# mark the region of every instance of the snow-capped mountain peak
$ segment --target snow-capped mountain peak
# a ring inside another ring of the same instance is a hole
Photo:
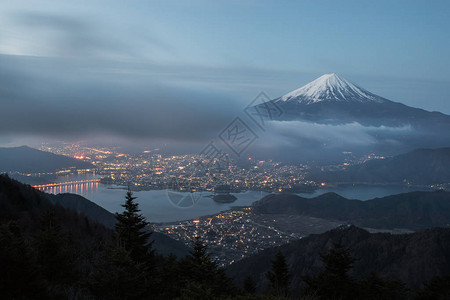
[[[329,102],[375,102],[380,103],[385,102],[385,99],[371,93],[364,89],[357,86],[336,74],[335,72],[330,74],[326,74],[300,88],[293,91],[279,98],[278,101],[289,102],[294,101],[306,104],[310,104],[324,101]]]

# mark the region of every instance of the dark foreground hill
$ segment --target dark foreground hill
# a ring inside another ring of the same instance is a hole
[[[127,194],[126,211],[117,216],[118,224],[113,231],[77,211],[82,210],[92,213],[98,209],[95,205],[85,203],[83,198],[70,195],[49,196],[1,174],[0,179],[0,299],[99,299],[103,300],[136,299],[206,299],[266,300],[285,299],[271,295],[253,297],[254,289],[247,285],[246,292],[237,290],[230,278],[208,256],[206,247],[201,239],[195,240],[191,253],[179,261],[173,256],[166,257],[148,252],[144,218],[137,213],[138,207],[131,194]],[[444,274],[448,269],[449,229],[435,229],[409,235],[395,236],[384,234],[370,234],[354,226],[306,238],[280,248],[287,254],[290,273],[294,274],[293,283],[297,290],[300,276],[314,272],[321,265],[317,258],[319,251],[326,250],[331,241],[342,238],[343,242],[354,250],[353,255],[360,258],[354,270],[355,275],[364,274],[365,270],[373,268],[383,275],[402,278],[409,284],[420,283],[430,276]],[[234,272],[239,283],[246,274],[256,278],[259,290],[263,286],[266,268],[274,257],[274,249],[269,249],[238,264]],[[377,276],[358,290],[358,298],[353,297],[345,299],[407,299],[404,297],[386,297],[391,291],[402,293],[402,287]],[[443,289],[447,293],[448,279],[441,278]],[[103,211],[99,211],[100,219],[109,216]],[[328,284],[335,285],[334,280],[320,280]],[[388,288],[386,292],[379,291],[380,279],[382,289]],[[71,208],[66,210],[60,203]],[[338,283],[339,288],[347,286]]]
[[[347,199],[334,193],[329,193],[318,196],[314,198],[304,198],[296,195],[286,194],[274,194],[268,195],[253,204],[254,211],[258,213],[269,214],[281,214],[304,215],[326,219],[340,221],[353,224],[357,226],[382,229],[389,229],[400,228],[414,230],[421,230],[434,227],[446,227],[450,226],[450,192],[440,191],[433,192],[412,192],[388,196],[365,201]]]
[[[40,214],[45,211],[51,209],[55,209],[62,214],[60,217],[63,227],[67,226],[66,230],[71,232],[81,230],[78,234],[82,240],[86,234],[83,230],[86,224],[99,228],[100,232],[94,234],[101,237],[109,237],[116,221],[114,214],[81,196],[73,194],[60,194],[56,195],[48,194],[36,190],[31,187],[10,179],[3,175],[0,175],[0,220],[4,219],[17,219],[31,228],[36,227],[39,222]],[[189,248],[182,243],[171,238],[161,233],[154,232],[151,237],[153,243],[153,247],[159,254],[166,255],[173,253],[179,257],[183,257],[189,252]],[[70,225],[71,221],[75,223]]]
[[[349,249],[352,256],[358,259],[355,263],[351,274],[358,278],[366,277],[371,271],[375,271],[382,276],[389,279],[397,279],[406,283],[411,289],[417,289],[434,276],[443,275],[450,275],[450,229],[437,228],[415,233],[402,235],[393,235],[386,233],[371,234],[365,230],[352,226],[345,226],[322,234],[310,236],[283,246],[267,249],[254,256],[246,258],[233,264],[227,269],[227,273],[241,286],[247,276],[251,276],[256,284],[258,290],[263,290],[268,282],[265,275],[271,268],[271,263],[279,249],[285,257],[291,276],[291,288],[298,291],[303,283],[301,277],[307,275],[314,276],[323,270],[323,264],[320,258],[320,253],[324,254],[332,247],[333,243],[340,240],[345,247]]]
[[[326,182],[341,183],[388,184],[401,184],[405,183],[421,185],[450,183],[450,148],[439,148],[437,149],[419,149],[414,151],[384,159],[371,160],[362,164],[351,166],[346,170],[325,172],[316,172],[311,175],[311,179],[319,179]]]
[[[79,195],[67,193],[63,194],[53,195],[49,194],[45,194],[48,199],[54,204],[58,204],[65,208],[76,211],[104,225],[111,230],[116,222],[115,215],[102,207]],[[178,257],[183,257],[188,254],[189,250],[183,243],[173,239],[166,235],[158,232],[152,232],[151,239],[153,242],[153,250],[154,248],[158,254],[165,255],[174,254]]]
[[[43,214],[49,211],[53,212],[63,232],[70,232],[73,237],[79,241],[87,244],[94,243],[109,237],[112,232],[102,224],[94,220],[90,219],[85,215],[70,209],[66,209],[60,205],[56,205],[50,201],[46,194],[31,187],[18,182],[5,175],[0,175],[0,220],[2,223],[14,221],[23,229],[25,236],[31,235],[34,230],[39,227]]]
[[[75,168],[84,169],[93,168],[92,164],[69,157],[55,154],[39,150],[25,146],[17,147],[0,148],[0,172],[19,172],[24,173],[53,172],[59,170],[73,167]]]
[[[105,211],[81,197],[70,195],[49,196],[27,185],[22,184],[4,175],[0,175],[0,299],[95,299],[110,300],[133,299],[178,299],[187,293],[194,295],[188,299],[200,299],[196,295],[206,293],[203,299],[221,299],[235,294],[234,284],[205,253],[205,247],[200,240],[195,243],[191,253],[178,260],[174,255],[164,256],[155,253],[153,245],[148,244],[145,218],[139,214],[138,205],[130,192],[127,196],[123,213],[117,215],[117,226],[112,230],[76,211],[86,211],[94,217],[96,211],[102,216],[98,219],[104,221],[108,215]],[[173,248],[183,251],[184,245],[166,237],[166,244],[171,241]]]

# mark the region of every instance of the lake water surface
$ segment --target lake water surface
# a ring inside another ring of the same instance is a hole
[[[207,192],[201,193],[178,193],[166,190],[152,190],[150,191],[144,191],[134,192],[142,212],[150,222],[167,222],[190,219],[213,214],[226,210],[234,206],[248,206],[268,194],[263,192],[250,191],[234,194],[238,199],[232,203],[218,203],[208,197],[211,193]],[[45,191],[52,193],[62,193],[66,192],[79,194],[108,210],[111,212],[123,211],[121,206],[124,202],[126,191],[123,187],[112,185],[106,185],[91,182],[53,188]],[[425,189],[410,188],[403,186],[355,186],[349,185],[337,187],[320,189],[311,194],[297,194],[304,197],[314,197],[329,192],[334,192],[346,198],[365,200],[401,193]],[[89,179],[93,179],[95,175],[79,175],[75,176],[58,178],[62,182]]]

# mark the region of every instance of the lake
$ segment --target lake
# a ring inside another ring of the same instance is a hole
[[[218,203],[208,197],[212,193],[208,192],[198,193],[180,193],[167,190],[151,190],[134,192],[143,214],[149,222],[169,222],[196,218],[202,216],[214,214],[229,209],[233,206],[248,206],[269,193],[263,192],[249,191],[241,193],[233,193],[238,199],[232,203]],[[81,195],[108,210],[111,212],[123,211],[121,206],[124,202],[126,191],[123,187],[112,185],[104,185],[97,182],[84,183],[55,187],[46,190],[46,192],[55,194],[60,193],[73,193]],[[329,192],[334,192],[346,198],[365,200],[395,194],[427,189],[410,188],[403,186],[358,186],[346,185],[348,186],[333,187],[320,189],[310,194],[297,194],[304,197],[314,197]],[[57,178],[60,182],[95,179],[95,175],[90,174],[86,175],[80,175]]]

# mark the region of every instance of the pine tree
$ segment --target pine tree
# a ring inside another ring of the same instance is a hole
[[[192,243],[192,249],[189,255],[186,257],[185,262],[189,271],[189,275],[190,279],[199,283],[206,284],[212,284],[217,270],[217,266],[215,262],[211,260],[211,259],[207,253],[207,246],[200,237],[196,237]]]
[[[199,236],[193,242],[193,248],[189,255],[182,261],[182,272],[188,287],[204,288],[209,290],[217,297],[234,295],[236,289],[231,279],[227,277],[223,269],[218,268],[217,263],[211,259],[207,253],[207,247]]]
[[[192,244],[193,244],[193,248],[190,254],[194,261],[199,265],[210,264],[214,264],[207,253],[207,246],[199,236],[196,236]]]
[[[93,295],[99,299],[110,300],[131,300],[146,299],[149,291],[148,280],[148,269],[145,263],[142,262],[138,263],[131,258],[130,251],[117,244],[107,250],[100,262],[95,266],[95,270],[89,275],[88,285]]]
[[[135,202],[136,197],[133,197],[132,191],[128,190],[126,196],[126,202],[121,206],[126,209],[121,213],[116,213],[117,222],[115,226],[115,231],[117,240],[116,242],[120,243],[126,250],[130,251],[132,259],[136,261],[145,260],[149,259],[149,255],[154,254],[151,250],[152,243],[148,243],[151,233],[147,229],[148,223],[143,215],[139,214],[140,210],[137,202]]]
[[[315,277],[303,277],[303,279],[307,285],[303,292],[306,294],[314,294],[324,299],[358,299],[359,283],[349,276],[348,271],[353,268],[353,263],[357,260],[349,254],[349,250],[342,245],[341,240],[334,244],[327,254],[321,254],[321,258],[325,265],[325,270]]]
[[[321,256],[322,261],[325,263],[325,272],[326,272],[333,276],[344,278],[349,278],[348,271],[353,268],[353,263],[357,260],[352,257],[347,248],[343,246],[341,241],[336,242],[338,243],[333,243],[333,246],[327,254]]]
[[[155,284],[156,277],[154,265],[154,253],[151,249],[152,243],[147,242],[151,234],[147,229],[148,223],[143,215],[139,214],[140,210],[130,190],[128,190],[125,199],[124,212],[120,213],[116,213],[117,222],[115,226],[115,233],[113,241],[100,260],[95,267],[89,278],[89,287],[93,294],[102,299],[138,299],[153,298],[156,289]]]
[[[289,286],[290,276],[287,265],[285,257],[280,251],[278,251],[274,261],[272,261],[272,267],[271,271],[267,272],[266,276],[269,280],[269,290],[268,288],[269,293],[273,293],[278,296],[283,297],[287,297],[289,293]]]

